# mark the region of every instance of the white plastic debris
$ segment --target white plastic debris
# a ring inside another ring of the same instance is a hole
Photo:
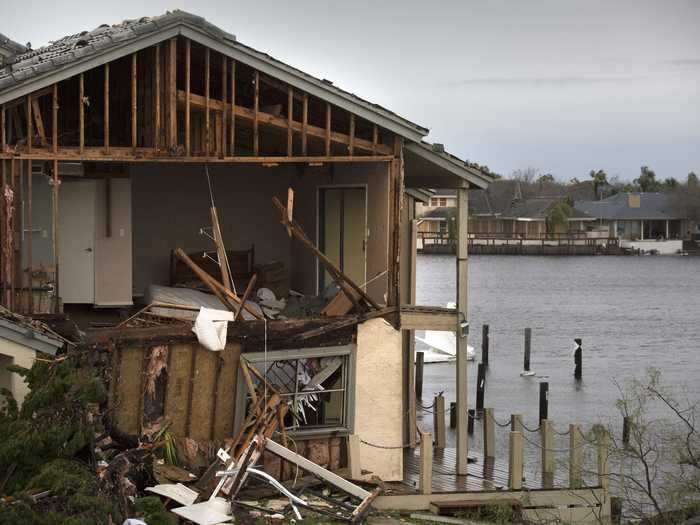
[[[134,518],[127,518],[123,523],[123,525],[146,525],[148,524],[144,521],[140,519]]]
[[[223,350],[226,344],[227,328],[228,321],[233,321],[234,316],[233,312],[206,308],[202,307],[199,312],[192,330],[197,335],[198,341],[202,346],[212,351],[219,351]]]

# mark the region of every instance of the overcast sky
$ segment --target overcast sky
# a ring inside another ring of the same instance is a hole
[[[177,8],[196,13],[237,36],[240,41],[386,107],[430,129],[429,141],[445,143],[447,150],[504,174],[530,167],[566,180],[586,177],[589,170],[601,168],[626,180],[636,177],[642,164],[651,166],[661,178],[672,176],[683,180],[690,170],[700,173],[700,0],[542,0],[364,1],[301,1],[173,0],[169,2],[124,0],[106,2],[79,0],[15,2],[0,0],[0,32],[22,43],[30,41],[35,48],[61,36],[134,17],[156,15]]]

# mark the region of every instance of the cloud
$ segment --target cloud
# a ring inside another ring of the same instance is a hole
[[[524,77],[506,77],[492,76],[490,77],[473,77],[446,83],[450,86],[473,85],[526,85],[543,86],[547,85],[556,86],[607,84],[611,84],[635,82],[647,79],[643,76],[610,76],[588,77],[564,76],[546,76]]]

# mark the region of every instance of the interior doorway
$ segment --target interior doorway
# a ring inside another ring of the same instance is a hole
[[[365,187],[325,187],[319,188],[318,204],[319,208],[319,247],[323,253],[359,286],[363,286],[366,281],[367,200]],[[319,266],[318,284],[319,292],[329,285],[333,280],[323,267]]]

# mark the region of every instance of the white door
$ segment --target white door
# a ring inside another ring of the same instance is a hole
[[[94,303],[95,296],[94,275],[94,258],[96,181],[71,181],[63,180],[59,190],[59,229],[58,233],[59,261],[59,294],[64,303]]]

